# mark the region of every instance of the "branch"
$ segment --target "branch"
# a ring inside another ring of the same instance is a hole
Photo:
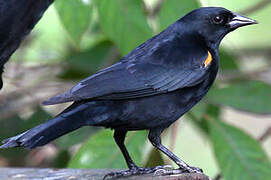
[[[262,142],[262,141],[266,140],[270,135],[271,137],[271,127],[269,127],[258,139],[258,141]]]
[[[172,125],[171,129],[170,134],[171,132],[170,137],[170,143],[169,148],[171,151],[175,151],[174,150],[176,144],[177,138],[178,133],[179,121],[177,121]]]
[[[103,179],[104,175],[113,171],[109,170],[105,170],[99,169],[101,170],[91,169],[87,170],[79,169],[45,169],[23,168],[0,168],[0,179],[8,179],[12,180],[19,179],[26,179],[30,180],[39,179],[75,179],[88,180],[86,179],[98,180]],[[195,173],[183,173],[185,174],[174,175],[174,177],[170,176],[161,176],[157,177],[157,179],[162,180],[167,180],[171,179],[180,180],[210,180],[210,178],[203,174]],[[129,177],[124,178],[127,180],[141,180],[143,179],[148,180],[152,180],[154,179],[152,174],[148,175],[141,175]]]
[[[156,16],[159,12],[161,8],[164,1],[165,0],[158,0],[154,6],[155,7],[151,7],[153,8],[147,6],[147,5],[143,0],[144,5],[143,3],[144,7],[144,10],[147,15],[147,16],[152,17]]]
[[[263,0],[246,9],[240,12],[240,14],[244,14],[245,15],[253,13],[263,8],[264,8],[271,3],[271,0]]]
[[[245,72],[243,73],[239,71],[231,70],[220,73],[223,75],[219,76],[218,75],[218,79],[222,82],[231,82],[237,80],[259,80],[268,81],[268,79],[262,78],[265,74],[267,74],[271,73],[270,67],[267,67],[267,68],[254,71],[250,72]]]
[[[33,67],[26,67],[21,64],[17,71],[17,64],[13,63],[9,63],[9,67],[7,73],[10,77],[14,77],[10,81],[6,81],[6,84],[11,91],[7,92],[4,91],[0,93],[0,120],[3,119],[9,118],[17,114],[22,112],[26,109],[31,109],[35,108],[40,105],[40,102],[44,100],[48,97],[53,95],[57,92],[61,92],[65,89],[72,86],[73,83],[69,82],[54,82],[55,80],[51,82],[47,80],[50,79],[55,78],[51,76],[56,76],[57,72],[62,67],[60,66],[54,67],[41,65]],[[42,94],[40,93],[42,88]]]
[[[219,180],[223,177],[222,176],[221,174],[217,174],[214,179],[215,180]]]

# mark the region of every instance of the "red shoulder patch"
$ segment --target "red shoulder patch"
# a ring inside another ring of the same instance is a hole
[[[208,50],[208,55],[204,62],[204,67],[206,67],[211,63],[213,59],[211,54]]]

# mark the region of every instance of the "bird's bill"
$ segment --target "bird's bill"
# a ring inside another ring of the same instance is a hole
[[[258,22],[257,21],[243,16],[238,14],[234,14],[234,18],[228,23],[231,28],[231,29],[235,29],[240,27],[254,24],[258,24]]]

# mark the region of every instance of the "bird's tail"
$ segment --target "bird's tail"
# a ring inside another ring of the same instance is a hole
[[[57,138],[67,133],[79,128],[84,125],[85,125],[83,121],[78,119],[73,116],[65,116],[65,114],[61,114],[56,117],[23,133],[13,137],[6,139],[2,141],[3,145],[0,146],[0,150],[2,148],[20,147],[24,147],[30,149],[32,149],[38,146],[40,146],[44,145]]]

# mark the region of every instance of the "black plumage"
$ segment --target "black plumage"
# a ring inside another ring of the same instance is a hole
[[[54,0],[0,0],[0,59],[0,89],[2,88],[3,84],[2,78],[2,74],[4,70],[4,64],[8,61],[10,57],[19,46],[21,42],[30,32],[42,16],[44,12],[48,7]]]
[[[149,130],[149,139],[152,144],[170,158],[179,166],[179,170],[165,170],[165,174],[185,172],[202,172],[199,168],[190,167],[162,145],[160,137],[161,133],[175,121],[194,106],[208,91],[214,81],[218,71],[219,63],[218,47],[221,41],[226,34],[238,27],[256,23],[256,21],[249,19],[231,12],[223,8],[209,7],[195,10],[191,12],[171,25],[161,33],[153,37],[136,48],[124,57],[117,63],[109,67],[98,72],[82,81],[69,91],[49,99],[43,103],[47,105],[74,101],[73,104],[53,119],[22,134],[3,141],[3,145],[0,148],[4,148],[20,146],[26,147],[31,149],[45,144],[58,137],[82,126],[101,126],[114,129],[114,138],[125,158],[125,160],[130,170],[108,174],[113,177],[120,176],[155,172],[158,169],[163,169],[166,167],[144,168],[139,168],[134,164],[127,151],[124,145],[124,141],[127,131],[138,130]]]

